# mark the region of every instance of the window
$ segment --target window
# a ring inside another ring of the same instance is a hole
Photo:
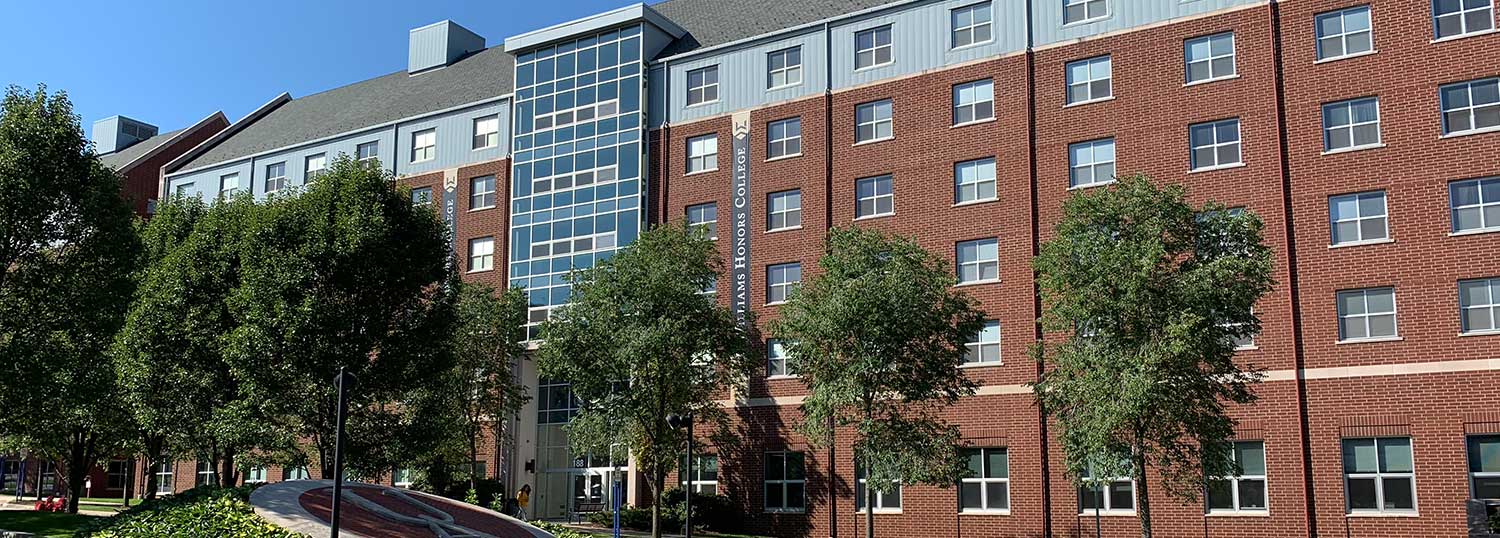
[[[612,117],[619,113],[619,99],[610,99],[599,103],[592,103],[551,113],[542,113],[534,115],[532,121],[534,131],[542,131],[558,128],[577,123]]]
[[[1500,128],[1500,77],[1482,80],[1458,83],[1444,86],[1440,89],[1443,114],[1443,126],[1445,134],[1456,134],[1485,131]]]
[[[770,122],[768,126],[768,135],[767,158],[772,159],[793,156],[801,154],[801,121],[799,117]]]
[[[1494,18],[1492,0],[1433,0],[1434,31],[1437,40],[1475,34],[1492,30]]]
[[[950,11],[951,27],[951,48],[957,48],[990,42],[992,38],[992,14],[990,2],[986,1],[981,3],[954,9]]]
[[[1191,166],[1193,170],[1205,170],[1241,164],[1240,121],[1236,118],[1212,122],[1190,125],[1191,157]]]
[[[766,512],[801,512],[805,510],[805,488],[804,455],[800,452],[770,452],[765,455],[764,466],[764,504]]]
[[[789,376],[793,374],[786,354],[785,347],[781,340],[775,339],[769,339],[766,343],[767,365],[767,377]]]
[[[470,210],[493,208],[496,202],[496,181],[494,176],[482,176],[482,177],[471,178]]]
[[[1112,96],[1112,57],[1107,55],[1071,62],[1066,65],[1067,91],[1066,101],[1068,105],[1079,104],[1104,99]]]
[[[697,228],[702,228],[707,239],[713,240],[717,239],[717,228],[716,228],[717,216],[716,203],[706,203],[690,206],[686,210],[686,216],[688,227]]]
[[[239,177],[237,173],[234,173],[221,176],[220,180],[219,195],[222,198],[227,198],[232,196],[238,191],[239,185]]]
[[[718,65],[688,71],[687,88],[687,105],[691,106],[714,102],[718,100],[719,87],[718,80]]]
[[[1263,441],[1238,441],[1227,447],[1233,460],[1239,467],[1239,474],[1223,478],[1211,478],[1208,482],[1206,494],[1207,508],[1209,512],[1262,512],[1267,510],[1266,475],[1264,445]]]
[[[716,455],[696,455],[694,459],[691,474],[686,473],[687,465],[687,457],[681,460],[679,470],[679,484],[686,489],[691,489],[694,494],[709,495],[718,495],[718,461]]]
[[[415,482],[416,476],[415,470],[408,468],[396,468],[392,474],[392,482],[393,486],[401,488],[408,488]]]
[[[801,228],[801,204],[800,189],[770,193],[768,197],[768,205],[769,209],[767,231],[774,231],[788,229]]]
[[[1063,24],[1074,24],[1108,17],[1106,0],[1063,0],[1064,9],[1063,14]]]
[[[957,243],[958,273],[959,283],[963,284],[998,281],[998,239],[990,238]]]
[[[717,170],[717,134],[711,134],[688,139],[688,152],[687,173],[693,173]]]
[[[893,138],[893,123],[892,119],[893,109],[892,100],[883,100],[875,102],[862,104],[856,107],[856,143],[862,143]]]
[[[468,471],[474,477],[482,479],[488,477],[486,462],[481,460],[471,461]]]
[[[538,396],[536,400],[538,408],[538,424],[566,424],[578,413],[581,406],[581,402],[571,388],[571,384],[543,378],[538,381]],[[548,316],[547,309],[536,309],[531,311],[531,322],[538,323],[545,321]]]
[[[772,265],[767,268],[768,279],[767,304],[779,304],[787,301],[792,290],[800,283],[801,277],[800,263],[788,263]]]
[[[180,183],[176,186],[174,194],[176,198],[184,198],[191,195],[194,187],[194,182]]]
[[[1069,175],[1070,187],[1083,187],[1111,183],[1115,181],[1115,141],[1111,138],[1105,139],[1069,144]]]
[[[1388,239],[1386,203],[1384,190],[1329,197],[1332,238],[1332,245],[1342,245],[1384,241]]]
[[[1456,233],[1500,230],[1500,177],[1452,182],[1450,186],[1450,204],[1452,213],[1453,231]]]
[[[1411,441],[1408,437],[1394,438],[1380,438],[1346,439],[1342,441],[1342,450],[1347,508],[1348,512],[1414,512],[1416,492]]]
[[[326,156],[322,153],[305,157],[304,180],[305,183],[310,182],[316,178],[316,176],[326,169]]]
[[[1342,291],[1337,293],[1340,341],[1351,341],[1368,339],[1393,338],[1397,336],[1396,306],[1394,299],[1394,288],[1387,287]]]
[[[255,466],[244,469],[244,482],[248,484],[261,483],[267,482],[268,474],[268,469],[264,466]]]
[[[473,119],[473,132],[472,149],[476,150],[492,148],[498,146],[499,136],[499,124],[498,115],[491,115]]]
[[[962,364],[1001,364],[1000,352],[1001,336],[999,320],[985,320],[981,330],[973,336],[969,342],[965,344],[966,349]]]
[[[195,486],[203,486],[217,483],[217,476],[212,461],[198,461],[196,471]]]
[[[469,240],[469,265],[468,269],[470,272],[491,270],[493,266],[494,243],[492,237],[483,237]]]
[[[415,163],[429,161],[435,158],[436,150],[436,139],[435,128],[414,132],[412,139],[411,162]]]
[[[959,125],[990,120],[994,118],[993,79],[986,79],[953,86],[953,119],[954,125]]]
[[[874,509],[877,513],[883,511],[899,511],[902,507],[901,503],[902,487],[898,480],[890,491],[875,491]],[[856,462],[856,476],[857,480],[855,490],[856,511],[864,512],[866,505],[866,491],[867,479],[863,467]]]
[[[869,218],[893,214],[892,176],[887,175],[856,180],[856,218]]]
[[[1186,80],[1188,84],[1198,83],[1232,77],[1236,74],[1235,59],[1234,36],[1232,32],[1219,34],[1187,40],[1185,46]]]
[[[891,25],[856,32],[855,37],[855,66],[856,70],[889,64],[893,62]]]
[[[286,179],[286,167],[284,162],[279,163],[266,165],[266,172],[264,182],[264,190],[267,194],[279,191],[285,187]]]
[[[307,466],[296,466],[292,467],[285,467],[283,470],[283,480],[287,481],[292,480],[306,480],[310,478],[309,472]]]
[[[967,461],[969,473],[959,484],[960,508],[964,512],[985,511],[1007,512],[1009,507],[1008,452],[1007,448],[976,448],[961,450],[961,456]]]
[[[1335,151],[1374,146],[1381,143],[1380,122],[1378,98],[1364,98],[1327,104],[1323,106],[1323,120],[1325,151]]]
[[[1128,477],[1094,477],[1095,472],[1092,463],[1085,470],[1082,479],[1088,484],[1078,488],[1079,513],[1085,515],[1097,512],[1133,513],[1135,509],[1134,498],[1135,481]]]
[[[127,473],[130,462],[123,460],[112,460],[108,462],[107,473],[107,489],[112,490],[120,490],[124,489],[127,483]],[[6,489],[1,486],[0,489]]]
[[[1500,500],[1500,435],[1485,435],[1483,436],[1472,436],[1467,439],[1468,465],[1471,482],[1471,497],[1477,499]]]
[[[955,163],[955,203],[960,204],[996,200],[996,167],[994,157]]]
[[[1316,16],[1317,48],[1317,56],[1319,60],[1326,60],[1366,53],[1373,51],[1373,42],[1369,6],[1358,6],[1322,14]]]
[[[769,52],[767,58],[768,65],[767,88],[774,89],[788,87],[802,83],[802,66],[800,46]]]
[[[418,187],[411,190],[411,201],[414,206],[423,206],[430,205],[432,202],[433,191],[431,187]]]
[[[1459,281],[1459,298],[1461,313],[1461,329],[1463,333],[1482,333],[1500,331],[1500,278]]]
[[[357,145],[356,150],[357,159],[363,161],[378,158],[379,146],[379,141],[372,141],[370,142],[362,143]]]
[[[175,481],[174,462],[168,461],[153,466],[153,472],[156,476],[157,482],[156,494],[170,494],[174,492]]]

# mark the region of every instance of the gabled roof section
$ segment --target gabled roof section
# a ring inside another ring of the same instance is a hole
[[[180,129],[175,131],[159,134],[145,140],[136,143],[116,152],[100,155],[99,159],[102,164],[119,172],[124,172],[139,158],[163,146],[167,145],[170,140],[187,131],[187,129]]]
[[[667,0],[650,7],[686,30],[688,34],[663,50],[659,56],[666,57],[690,52],[697,49],[716,46],[783,30],[843,15],[899,2],[895,0]]]
[[[498,45],[471,55],[445,67],[410,76],[405,70],[285,102],[257,119],[248,117],[217,142],[210,140],[192,159],[170,165],[168,172],[196,169],[276,149],[389,123],[394,121],[507,95],[513,91],[514,58]]]
[[[603,13],[597,14],[506,38],[505,45],[508,50],[522,51],[552,42],[576,38],[583,35],[638,21],[644,21],[655,26],[675,39],[683,36],[687,31],[646,5],[637,3]]]

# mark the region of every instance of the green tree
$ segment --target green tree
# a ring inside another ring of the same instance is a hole
[[[584,407],[565,429],[575,453],[608,453],[614,445],[624,446],[644,469],[655,501],[652,505],[653,536],[660,536],[660,513],[667,474],[673,470],[687,435],[667,425],[667,415],[689,413],[708,431],[725,426],[729,417],[717,402],[743,383],[758,361],[751,356],[748,335],[731,312],[702,291],[716,280],[723,264],[713,244],[677,222],[650,229],[616,255],[570,275],[572,301],[542,325],[538,365],[542,377],[569,381]]]
[[[1187,203],[1183,186],[1158,187],[1147,176],[1122,177],[1115,185],[1074,195],[1064,203],[1064,216],[1034,262],[1045,304],[1043,323],[1048,330],[1073,335],[1063,343],[1035,345],[1032,352],[1047,368],[1034,390],[1043,409],[1057,421],[1069,471],[1073,477],[1131,477],[1136,481],[1142,536],[1151,537],[1151,513],[1147,469],[1156,468],[1168,495],[1191,500],[1202,490],[1205,478],[1232,475],[1236,467],[1226,447],[1236,424],[1225,411],[1226,405],[1253,403],[1252,384],[1261,379],[1258,370],[1235,363],[1233,339],[1256,334],[1260,325],[1251,308],[1273,286],[1270,252],[1262,243],[1262,222],[1252,213],[1233,214],[1215,202],[1196,209]]]
[[[240,323],[228,337],[225,356],[252,408],[284,439],[309,440],[324,475],[332,477],[336,400],[332,379],[342,366],[358,377],[349,401],[349,466],[354,475],[371,476],[391,469],[403,436],[411,432],[412,419],[401,402],[451,368],[451,355],[441,344],[451,326],[456,291],[448,286],[450,250],[444,226],[432,211],[414,206],[377,165],[340,156],[304,190],[263,202],[246,224],[239,259],[240,285],[228,296],[229,310]],[[289,454],[287,460],[301,460],[306,454]]]
[[[527,301],[524,291],[512,289],[497,297],[494,289],[484,284],[462,284],[457,304],[457,320],[449,342],[456,361],[449,382],[443,384],[455,402],[469,462],[477,461],[479,442],[488,426],[493,428],[497,443],[507,432],[502,431],[507,418],[516,413],[530,398],[527,388],[518,381],[516,365],[524,358],[526,337]],[[469,488],[476,488],[476,473],[469,472]]]
[[[853,427],[855,458],[867,479],[864,506],[874,506],[875,491],[890,492],[901,483],[954,484],[967,470],[958,452],[959,431],[938,417],[942,409],[975,392],[975,385],[960,370],[967,343],[982,329],[983,315],[975,300],[953,288],[957,280],[949,264],[908,239],[854,228],[831,230],[827,240],[827,253],[818,261],[823,273],[794,292],[771,331],[783,341],[792,369],[810,389],[802,405],[803,419],[798,428],[814,446],[831,443],[836,428]],[[873,536],[873,510],[866,510],[866,536]]]
[[[113,369],[103,357],[121,321],[132,291],[132,278],[139,244],[132,231],[130,208],[121,196],[121,179],[96,159],[65,93],[48,94],[44,85],[33,92],[10,86],[0,106],[0,358],[0,399],[9,409],[25,411],[0,413],[0,434],[10,438],[9,443],[27,445],[44,457],[66,460],[69,511],[76,511],[86,471],[118,444],[122,415],[115,410]]]

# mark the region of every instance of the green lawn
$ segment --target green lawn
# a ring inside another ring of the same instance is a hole
[[[26,510],[6,510],[0,512],[0,530],[24,532],[33,533],[44,538],[66,538],[72,536],[73,532],[85,522],[95,516],[30,511]]]
[[[120,507],[122,499],[118,498],[103,498],[85,497],[80,499],[80,504],[107,505],[113,507]],[[131,499],[129,504],[133,506],[140,503],[141,499]]]

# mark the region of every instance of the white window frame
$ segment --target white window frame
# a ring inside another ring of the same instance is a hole
[[[1221,478],[1209,478],[1210,481],[1228,481],[1231,494],[1231,508],[1213,508],[1209,506],[1208,492],[1206,487],[1204,500],[1207,514],[1265,514],[1269,512],[1269,500],[1270,496],[1266,474],[1237,474]],[[1264,506],[1260,507],[1244,507],[1241,497],[1240,482],[1261,482],[1264,498],[1260,500]],[[1231,460],[1239,464],[1239,446],[1244,445],[1255,444],[1260,445],[1260,451],[1262,458],[1261,466],[1263,473],[1267,470],[1267,460],[1264,440],[1249,440],[1245,441],[1232,441],[1229,450]]]
[[[1322,105],[1322,114],[1324,137],[1324,153],[1335,153],[1383,146],[1383,137],[1381,131],[1381,117],[1378,97],[1365,97],[1328,103]],[[1356,131],[1373,125],[1376,140],[1362,144],[1356,143]],[[1373,105],[1375,115],[1373,120],[1359,121],[1355,116],[1355,109],[1365,105]],[[1335,147],[1334,137],[1336,132],[1348,132],[1348,145]],[[1336,124],[1331,114],[1343,109],[1345,116],[1344,122]]]
[[[1466,8],[1460,2],[1458,11],[1447,13],[1438,13],[1439,0],[1433,0],[1431,4],[1433,25],[1433,42],[1445,41],[1495,32],[1494,0],[1485,0],[1486,4],[1482,7],[1474,8]],[[1447,36],[1441,36],[1439,32],[1439,20],[1447,17],[1456,17],[1460,22],[1460,32]],[[1470,30],[1468,15],[1482,11],[1485,15],[1484,19],[1488,27]]]
[[[689,228],[700,227],[705,227],[707,230],[707,239],[712,240],[717,240],[717,206],[715,202],[708,202],[689,206],[685,209],[686,219]],[[713,218],[709,219],[703,218],[710,209],[713,214]]]
[[[175,490],[175,462],[168,461],[155,466],[152,470],[157,479],[156,494],[172,494]]]
[[[417,131],[412,134],[411,163],[418,163],[431,161],[435,159],[436,155],[436,131],[434,127]]]
[[[617,231],[610,231],[593,234],[578,235],[543,241],[533,241],[530,246],[530,259],[539,259],[560,256],[568,256],[615,249],[617,245]]]
[[[227,198],[232,196],[239,190],[239,175],[237,172],[220,176],[219,187],[219,198]]]
[[[1347,246],[1376,243],[1383,243],[1392,241],[1389,226],[1389,213],[1387,196],[1384,190],[1376,190],[1333,196],[1329,196],[1330,235],[1330,246]],[[1382,224],[1382,235],[1378,237],[1364,237],[1364,225],[1365,221],[1373,221],[1379,219]],[[1338,233],[1338,224],[1353,222],[1358,233],[1357,237],[1342,241]],[[1338,203],[1353,201],[1355,208],[1355,215],[1351,217],[1340,218],[1334,214]],[[1379,198],[1381,213],[1367,215],[1363,214],[1364,201]]]
[[[687,71],[686,77],[687,87],[686,104],[690,107],[715,103],[719,101],[719,66],[716,64]],[[695,76],[699,81],[694,82]]]
[[[218,482],[217,472],[212,461],[200,461],[196,463],[197,467],[195,470],[195,487],[205,485],[212,485]]]
[[[429,186],[422,187],[414,187],[412,190],[412,201],[414,206],[427,206],[432,204],[433,198],[433,188]],[[422,193],[425,192],[425,197],[418,194]]]
[[[1496,192],[1500,192],[1500,176],[1456,181],[1449,183],[1449,200],[1451,223],[1451,235],[1457,235],[1500,231],[1500,218],[1491,219],[1487,216],[1492,209],[1500,216],[1500,197],[1489,199],[1485,197],[1485,186],[1491,186]],[[1456,189],[1472,184],[1477,191],[1478,203],[1474,204],[1457,205]],[[1459,229],[1459,211],[1477,211],[1480,218],[1478,227]]]
[[[902,513],[903,509],[904,494],[902,481],[896,479],[894,492],[875,491],[874,514],[897,514]],[[865,502],[867,497],[861,490],[867,487],[867,481],[865,470],[860,466],[856,457],[855,467],[856,473],[856,480],[854,497],[856,513],[861,514],[866,512]],[[887,506],[887,493],[894,493],[895,506]]]
[[[772,121],[767,124],[767,161],[794,157],[802,155],[802,141],[801,116]],[[796,136],[791,136],[787,134],[794,125],[796,129]],[[776,133],[779,127],[781,134]]]
[[[1190,152],[1190,161],[1191,171],[1206,171],[1243,166],[1244,162],[1243,149],[1243,134],[1238,117],[1193,124],[1189,126]],[[1213,142],[1203,146],[1195,146],[1193,140],[1193,133],[1200,129],[1210,129],[1213,136]],[[1210,165],[1199,164],[1196,153],[1200,149],[1211,149],[1214,156],[1214,163]],[[1219,148],[1233,146],[1235,150],[1235,161],[1219,162]],[[1221,132],[1232,125],[1235,139],[1226,141],[1221,136]]]
[[[856,121],[855,130],[856,145],[887,140],[894,138],[894,128],[893,124],[894,106],[891,98],[858,104],[855,116]],[[868,110],[870,121],[861,121],[860,116],[862,111]],[[869,127],[869,138],[863,138],[861,132],[865,127]],[[890,132],[882,137],[880,131],[883,125]],[[878,114],[882,110],[886,110],[887,114],[883,118]]]
[[[304,465],[305,466],[289,466],[283,468],[283,480],[289,481],[292,480],[305,480],[310,479],[310,473],[308,467]]]
[[[266,165],[266,176],[263,181],[265,193],[269,194],[280,191],[286,187],[286,164],[285,161]],[[275,172],[273,176],[273,169]]]
[[[1339,342],[1378,341],[1400,339],[1398,308],[1394,286],[1378,287],[1343,290],[1336,292],[1336,311],[1339,319],[1338,332]],[[1371,335],[1371,326],[1368,318],[1391,315],[1393,334],[1376,336]],[[1391,310],[1387,312],[1371,312],[1369,305],[1369,296],[1381,292],[1389,292],[1391,296]],[[1345,296],[1351,296],[1359,294],[1363,308],[1363,312],[1357,313],[1346,312],[1343,305]],[[1364,327],[1365,337],[1349,337],[1345,329],[1346,320],[1350,323],[1359,322]]]
[[[259,484],[268,482],[269,471],[267,466],[262,465],[247,467],[244,471],[244,483],[249,484]]]
[[[1490,334],[1500,333],[1500,290],[1500,277],[1485,278],[1459,280],[1458,288],[1459,294],[1460,320],[1461,334],[1467,335]],[[1490,320],[1490,326],[1482,328],[1471,327],[1465,314],[1471,310],[1485,310],[1489,310]],[[1465,289],[1466,285],[1482,287],[1485,291],[1486,303],[1471,303]]]
[[[984,320],[982,328],[965,343],[965,352],[961,364],[963,366],[997,365],[1003,364],[1002,352],[1002,338],[1001,325],[998,320]],[[978,359],[970,359],[975,356]]]
[[[1444,85],[1439,87],[1440,104],[1442,111],[1442,122],[1444,137],[1489,132],[1500,131],[1500,124],[1483,126],[1477,126],[1478,112],[1482,109],[1494,108],[1500,114],[1500,100],[1477,105],[1474,103],[1475,87],[1483,85],[1495,85],[1500,88],[1500,78],[1486,78]],[[1451,106],[1448,98],[1452,90],[1462,89],[1464,98],[1467,104],[1460,106]],[[1450,115],[1463,114],[1468,122],[1468,128],[1462,129],[1454,129],[1450,120]]]
[[[955,249],[956,267],[959,285],[992,283],[1000,281],[999,271],[998,238],[990,237],[958,242]],[[972,260],[963,260],[963,249],[971,244],[974,248],[976,257]],[[983,258],[983,250],[986,244],[993,245],[995,252],[995,258]],[[964,280],[964,268],[973,267],[976,279]],[[991,265],[994,269],[995,277],[991,278],[984,278],[985,269]]]
[[[893,36],[892,25],[885,25],[858,31],[854,33],[854,63],[855,71],[867,70],[894,64]],[[870,36],[870,48],[861,48],[860,42],[864,36]],[[880,61],[880,55],[883,51],[886,56],[885,61]],[[880,43],[883,36],[885,43]],[[864,60],[865,56],[869,60]],[[866,61],[870,63],[861,63]]]
[[[591,185],[603,185],[619,181],[617,163],[584,170],[578,170],[532,179],[532,190],[533,194],[552,192],[563,192],[573,190]]]
[[[965,205],[994,201],[998,199],[997,169],[997,160],[992,157],[971,160],[955,163],[954,168],[954,206]],[[987,186],[991,192],[990,196],[982,196]]]
[[[772,379],[797,377],[791,367],[791,362],[786,353],[785,345],[781,339],[766,339],[766,354],[767,360],[766,377]]]
[[[679,468],[679,476],[678,485],[686,489],[691,489],[695,495],[717,495],[719,491],[717,475],[718,471],[718,459],[716,454],[696,454],[694,458],[692,476],[688,476],[685,469],[686,457],[680,459],[683,466]],[[703,478],[705,462],[713,461],[715,477],[712,481]],[[706,487],[711,488],[710,492],[706,493],[702,490]]]
[[[949,41],[950,49],[960,49],[990,43],[994,41],[993,24],[993,7],[991,2],[987,0],[982,2],[958,7],[950,10],[950,37]],[[960,37],[965,31],[969,37],[966,42],[960,43]],[[978,35],[983,29],[984,39],[978,39]],[[968,19],[967,24],[962,20],[966,15]],[[979,21],[979,15],[983,15],[983,20]]]
[[[692,174],[710,172],[718,170],[717,162],[718,148],[718,140],[717,133],[689,138],[686,142],[687,146],[687,165],[686,174]]]
[[[1083,485],[1078,487],[1078,504],[1080,516],[1094,515],[1096,513],[1104,515],[1135,515],[1139,501],[1136,481],[1130,477],[1112,477]],[[1131,507],[1127,509],[1113,507],[1113,501],[1110,491],[1113,485],[1126,482],[1130,483],[1131,495]],[[1083,504],[1085,494],[1093,494],[1097,489],[1100,502],[1098,508],[1085,508]],[[1084,481],[1088,481],[1092,475],[1092,464],[1089,470],[1085,471]]]
[[[1063,7],[1062,12],[1063,26],[1067,26],[1091,23],[1108,18],[1110,14],[1107,0],[1062,0]],[[1083,17],[1078,19],[1070,19],[1068,15],[1069,9],[1075,6],[1083,6]],[[1090,16],[1090,13],[1096,5],[1099,9],[1100,13]]]
[[[377,159],[379,154],[379,140],[361,143],[356,146],[356,157],[361,161]],[[368,156],[362,156],[365,152],[366,148],[370,149]]]
[[[775,305],[784,304],[794,290],[801,282],[801,262],[791,262],[771,265],[767,266],[767,305]],[[797,273],[797,280],[788,280],[788,274],[794,268]],[[780,300],[775,299],[776,294],[781,296]]]
[[[493,270],[494,252],[494,236],[484,236],[471,239],[468,242],[468,261],[467,272],[472,273]],[[486,246],[487,252],[481,252],[482,249],[477,247]]]
[[[767,89],[773,90],[793,87],[801,84],[803,80],[802,73],[801,45],[772,51],[767,53]],[[777,67],[776,62],[779,57],[782,66]],[[777,84],[776,78],[780,75],[781,83]],[[795,64],[791,63],[792,58],[796,60]]]
[[[1493,439],[1495,442],[1500,443],[1500,435],[1490,434],[1471,434],[1466,436],[1465,442],[1466,448],[1466,470],[1468,470],[1470,491],[1470,498],[1478,498],[1475,482],[1480,479],[1490,479],[1488,478],[1500,479],[1500,470],[1492,471],[1474,471],[1472,462],[1475,457],[1472,450],[1477,447],[1477,440],[1484,439]],[[1493,500],[1500,500],[1500,498],[1486,497],[1482,499]]]
[[[1414,444],[1410,436],[1390,436],[1386,437],[1341,438],[1341,461],[1348,451],[1346,445],[1351,442],[1368,440],[1374,443],[1377,460],[1377,467],[1374,473],[1350,473],[1346,462],[1341,462],[1341,472],[1343,476],[1346,514],[1356,515],[1363,514],[1390,514],[1413,515],[1418,514],[1417,484],[1415,473],[1416,464]],[[1382,440],[1405,440],[1412,466],[1411,472],[1389,472],[1380,470],[1383,453],[1380,449]],[[1409,479],[1411,487],[1412,508],[1385,508],[1386,478]],[[1350,505],[1349,484],[1350,480],[1365,480],[1371,479],[1375,480],[1376,509],[1363,508],[1357,510]]]
[[[480,117],[473,119],[473,129],[472,150],[482,150],[498,147],[499,137],[499,117],[497,113]]]
[[[767,232],[773,232],[785,230],[794,230],[802,228],[802,206],[800,189],[792,189],[788,190],[772,192],[767,195]],[[777,201],[784,201],[784,207],[777,209]],[[778,217],[780,217],[780,226],[776,222]]]
[[[1188,39],[1184,43],[1184,73],[1185,85],[1194,85],[1235,78],[1238,76],[1237,61],[1236,41],[1234,32],[1230,31]],[[1206,78],[1193,79],[1192,68],[1194,64],[1208,64],[1208,69]],[[1215,54],[1212,49],[1215,42],[1227,37],[1229,41],[1229,51],[1225,53]],[[1203,58],[1193,58],[1192,51],[1194,44],[1205,43],[1208,47],[1208,55]],[[1229,59],[1230,69],[1229,73],[1216,73],[1214,67],[1216,60]]]
[[[1066,106],[1072,106],[1113,99],[1112,76],[1112,55],[1104,54],[1067,63],[1065,67],[1066,84],[1067,88],[1065,98]],[[1081,87],[1087,89],[1087,97],[1075,100],[1073,91],[1075,87]],[[1103,93],[1097,96],[1094,91],[1095,82],[1105,82]],[[1080,67],[1086,74],[1086,78],[1080,79],[1075,77],[1075,73]]]
[[[392,474],[392,486],[399,488],[410,488],[414,482],[415,470],[410,468],[396,468]]]
[[[889,216],[894,214],[893,182],[893,176],[889,174],[857,179],[855,191],[856,195],[856,220],[866,219]],[[869,185],[870,194],[866,196],[861,192],[864,185]],[[881,211],[881,204],[882,200],[888,206],[887,210]],[[864,204],[868,201],[870,206],[869,213],[865,212]],[[884,188],[882,193],[882,184]]]
[[[1009,456],[1008,447],[976,447],[963,449],[964,453],[977,452],[981,462],[981,467],[987,469],[989,465],[989,455],[994,452],[1005,452],[1006,464],[1006,477],[990,477],[982,476],[961,478],[958,492],[960,512],[967,513],[1009,514],[1011,492],[1009,474]],[[978,484],[980,494],[980,508],[964,508],[963,503],[963,494],[962,487],[966,484]],[[994,503],[989,499],[989,484],[1005,484],[1004,508],[991,507]]]
[[[1317,62],[1323,62],[1365,55],[1376,52],[1373,33],[1373,21],[1370,5],[1361,5],[1318,14],[1315,18],[1316,48]],[[1349,42],[1351,37],[1366,33],[1368,37],[1369,49],[1353,52],[1349,52]],[[1363,14],[1365,24],[1365,28],[1351,31],[1348,23],[1350,15]],[[1324,34],[1323,21],[1337,18],[1339,22],[1339,33]],[[1340,45],[1341,53],[1336,55],[1327,53],[1323,43],[1337,40]]]
[[[1074,189],[1105,185],[1116,182],[1117,146],[1114,138],[1104,138],[1069,144],[1068,150],[1069,170],[1069,188]],[[1104,174],[1104,179],[1100,180],[1100,172],[1107,165],[1108,173]],[[1101,151],[1108,148],[1108,158],[1101,157]],[[1084,183],[1077,180],[1086,174],[1089,181]],[[1086,153],[1088,160],[1084,162],[1082,158]]]
[[[954,85],[952,92],[953,102],[952,119],[954,127],[991,121],[995,119],[993,79],[983,79]],[[971,118],[965,120],[960,119],[966,110]]]
[[[806,461],[804,452],[794,451],[771,451],[765,453],[763,463],[763,491],[763,510],[767,513],[806,513],[807,502],[806,485]],[[771,479],[764,473],[764,469],[770,466],[772,455],[779,456],[782,464],[781,479]],[[801,504],[800,508],[793,507],[787,502],[790,489],[788,485],[802,485]],[[789,467],[788,463],[793,455],[802,460],[802,478],[798,479],[789,478]],[[774,507],[767,505],[770,497],[764,494],[765,490],[772,487],[779,487],[782,492],[781,498],[782,502],[780,507]]]
[[[493,175],[488,175],[471,178],[470,183],[469,211],[472,211],[495,208],[496,204],[496,200],[497,178]],[[484,187],[482,183],[488,183],[488,187]]]
[[[601,102],[588,104],[550,113],[536,114],[532,120],[534,133],[557,129],[580,122],[597,120],[612,117],[619,114],[619,99],[610,99]]]
[[[316,176],[326,171],[327,167],[326,153],[319,153],[304,157],[304,183],[308,183],[314,180]]]

